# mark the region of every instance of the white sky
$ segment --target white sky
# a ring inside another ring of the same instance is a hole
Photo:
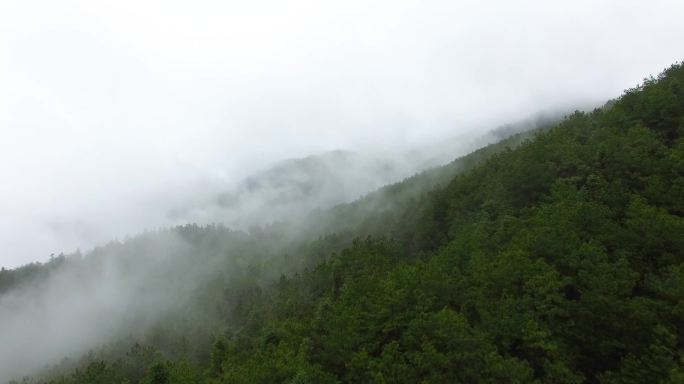
[[[47,258],[51,252],[66,252],[163,223],[165,209],[279,159],[339,148],[374,150],[410,145],[481,130],[543,110],[610,98],[682,58],[684,2],[678,0],[544,1],[262,1],[141,1],[1,0],[0,5],[0,265],[11,266]]]

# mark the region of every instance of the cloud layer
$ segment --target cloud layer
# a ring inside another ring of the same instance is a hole
[[[169,224],[168,211],[224,190],[245,176],[277,160],[337,149],[350,149],[375,154],[473,133],[544,110],[606,100],[681,58],[684,5],[678,1],[520,1],[349,1],[334,3],[314,1],[193,1],[60,1],[30,0],[2,2],[0,11],[0,163],[0,265],[11,266],[47,258],[50,253],[91,246],[111,238]]]

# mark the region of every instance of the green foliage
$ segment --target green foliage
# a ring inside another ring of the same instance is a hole
[[[509,150],[501,148],[459,163],[460,174],[448,166],[385,189],[358,202],[312,216],[311,234],[324,215],[339,215],[335,234],[319,234],[318,240],[278,247],[266,240],[279,230],[275,227],[244,238],[226,233],[216,237],[198,228],[187,229],[199,244],[226,236],[239,243],[241,252],[261,255],[243,268],[242,259],[230,259],[231,274],[209,281],[197,300],[217,307],[222,320],[206,359],[168,359],[179,347],[168,347],[161,353],[133,349],[134,358],[92,362],[53,383],[139,382],[144,383],[327,383],[350,382],[404,383],[676,383],[684,381],[684,119],[684,67],[675,65],[605,108],[588,114],[577,112],[558,125]],[[269,276],[279,269],[283,277]],[[171,332],[160,339],[178,337]]]

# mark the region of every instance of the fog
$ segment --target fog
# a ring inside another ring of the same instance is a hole
[[[130,356],[132,344],[152,345],[169,354],[158,340],[182,340],[190,345],[185,349],[192,359],[192,350],[208,351],[211,342],[229,323],[234,307],[227,292],[236,286],[238,301],[252,287],[267,287],[280,276],[301,270],[305,262],[287,257],[290,253],[301,259],[311,241],[335,228],[343,231],[366,218],[392,208],[396,203],[379,192],[368,196],[337,220],[340,205],[331,211],[312,210],[344,202],[424,169],[450,161],[455,156],[523,129],[532,129],[559,116],[552,114],[529,119],[476,138],[462,137],[415,149],[370,156],[355,152],[337,151],[280,162],[264,171],[256,172],[239,183],[205,199],[196,192],[167,215],[168,222],[221,222],[246,231],[234,231],[221,226],[185,226],[148,232],[121,241],[114,241],[83,254],[77,253],[53,258],[41,267],[29,266],[17,278],[0,275],[0,382],[31,375],[66,373],[84,361]],[[253,226],[274,222],[284,222],[259,229]]]
[[[0,296],[0,382],[4,383],[13,378],[40,371],[67,359],[78,361],[86,351],[97,350],[106,343],[132,337],[142,341],[150,327],[163,317],[177,313],[189,304],[191,296],[204,279],[210,279],[217,267],[217,255],[204,254],[199,264],[198,259],[187,256],[198,251],[175,231],[155,234],[147,234],[130,240],[126,246],[115,243],[88,255],[82,263],[80,256],[72,256],[66,260],[54,259],[52,272],[38,279],[30,279]]]
[[[314,1],[82,1],[13,0],[0,2],[0,266],[11,268],[34,261],[47,261],[51,254],[91,248],[150,229],[188,223],[222,223],[238,229],[305,215],[311,210],[345,202],[433,165],[441,164],[497,138],[489,130],[531,117],[599,105],[682,58],[684,4],[679,0],[628,1],[347,1],[334,3]],[[65,266],[49,278],[0,297],[0,381],[84,352],[126,331],[123,323],[143,328],[182,304],[228,251],[211,251],[207,263],[185,265],[186,240],[167,233],[143,251],[136,270],[125,270],[116,260],[116,247],[104,251],[105,260],[92,275]],[[159,265],[186,272],[184,279],[154,284]]]
[[[678,1],[477,2],[473,1],[347,1],[334,4],[311,1],[278,2],[72,1],[2,1],[0,12],[0,265],[12,267],[78,248],[87,249],[108,240],[175,223],[173,212],[183,211],[239,185],[242,179],[279,161],[337,150],[355,151],[371,157],[434,143],[446,138],[475,136],[487,129],[543,111],[601,102],[681,58],[683,5]]]

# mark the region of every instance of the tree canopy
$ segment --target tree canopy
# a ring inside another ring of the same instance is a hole
[[[359,201],[310,216],[309,224],[296,227],[311,238],[283,243],[271,239],[288,237],[279,225],[242,235],[223,229],[192,226],[178,228],[198,249],[239,250],[243,258],[222,260],[223,269],[197,291],[195,306],[213,314],[211,322],[200,316],[160,322],[154,333],[96,351],[27,379],[25,383],[332,383],[355,382],[400,383],[682,383],[684,379],[684,65],[674,65],[603,107],[588,113],[576,112],[555,126],[515,138],[378,192]],[[0,273],[0,293],[28,275],[33,275],[67,259]]]

